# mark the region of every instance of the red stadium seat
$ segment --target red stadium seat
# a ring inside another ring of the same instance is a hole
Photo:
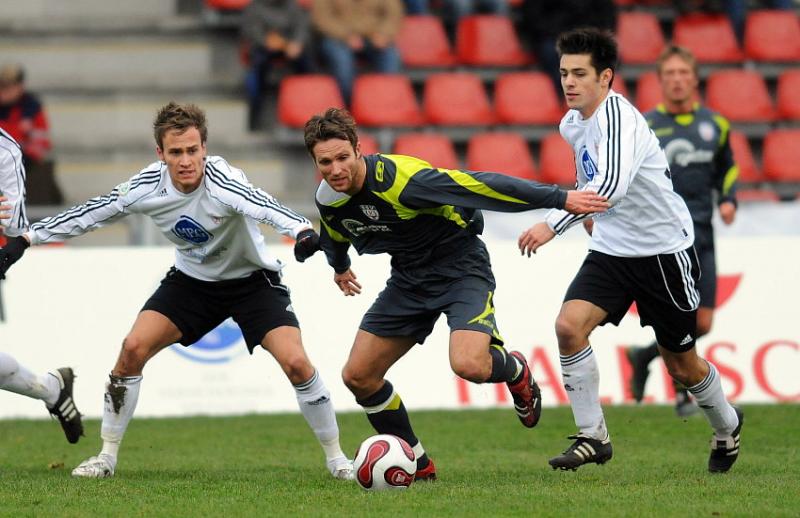
[[[553,132],[548,135],[541,141],[540,160],[540,181],[547,183],[569,186],[574,186],[576,183],[576,172],[574,152],[571,147],[558,132]]]
[[[613,81],[612,89],[616,92],[622,95],[627,99],[632,100],[629,94],[629,92],[623,76],[620,74],[616,74]],[[562,92],[559,92],[560,95]]]
[[[738,181],[742,183],[757,183],[763,181],[762,175],[755,161],[748,139],[743,133],[732,131],[729,138],[735,162],[739,169]]]
[[[728,18],[723,15],[698,14],[696,13],[678,17],[675,21],[673,32],[673,39],[675,44],[686,47],[693,52],[698,62],[703,63],[715,62],[720,63],[739,63],[743,57],[738,45],[733,29]]]
[[[358,135],[358,140],[360,144],[361,149],[361,153],[364,155],[375,154],[379,152],[379,147],[376,139],[372,136],[368,134],[360,133]]]
[[[357,77],[354,83],[352,105],[352,114],[359,124],[365,126],[418,126],[423,120],[410,80],[405,74],[364,74]]]
[[[426,161],[435,167],[447,169],[459,169],[459,162],[452,141],[448,136],[442,134],[426,133],[408,133],[398,136],[395,141],[394,148],[394,154],[406,155],[416,157]]]
[[[706,84],[706,102],[710,109],[718,111],[724,116],[732,121],[739,122],[768,122],[775,119],[775,111],[765,80],[758,72],[737,69],[714,72],[708,76]]]
[[[796,13],[792,10],[764,10],[750,12],[746,17],[744,44],[745,52],[748,58],[760,61],[771,61],[788,62],[800,60],[800,22]]]
[[[397,45],[403,64],[408,67],[448,67],[456,62],[446,32],[440,19],[432,15],[420,15],[418,16],[405,16],[397,37]]]
[[[800,120],[800,89],[800,69],[786,70],[778,77],[777,86],[777,106],[779,115],[782,119],[795,120]]]
[[[242,10],[250,4],[252,0],[205,0],[206,6],[211,9],[225,11]]]
[[[617,35],[621,60],[625,64],[651,64],[655,62],[666,44],[657,17],[652,13],[640,11],[628,11],[619,13],[617,24]]]
[[[764,140],[763,151],[763,168],[765,177],[770,180],[781,182],[800,182],[800,146],[800,130],[794,129],[780,129],[769,132]]]
[[[458,23],[456,38],[456,51],[458,59],[462,64],[477,66],[521,66],[529,61],[525,54],[509,17],[498,15],[472,15],[461,18]]]
[[[769,189],[741,189],[736,191],[736,197],[738,202],[780,202],[780,197],[776,192]]]
[[[638,109],[643,113],[655,109],[658,104],[662,102],[662,92],[658,76],[656,72],[648,72],[640,75],[637,80],[635,104]]]
[[[494,116],[487,93],[481,80],[477,75],[466,73],[442,73],[429,75],[425,82],[423,103],[425,116],[430,123],[441,125],[487,125],[494,122]]]
[[[524,179],[534,179],[536,175],[534,161],[527,143],[520,134],[508,132],[499,132],[495,133],[482,133],[474,134],[469,140],[467,146],[467,169],[473,171],[484,171],[497,172]]]
[[[495,82],[495,109],[499,122],[511,124],[557,124],[563,115],[564,111],[560,102],[560,96],[554,90],[552,81],[547,75],[541,72],[515,72],[499,75]]]
[[[302,128],[310,117],[323,112],[330,107],[343,108],[345,104],[335,80],[331,76],[323,75],[298,75],[285,77],[281,82],[278,94],[277,108],[279,121],[284,125],[296,128]]]

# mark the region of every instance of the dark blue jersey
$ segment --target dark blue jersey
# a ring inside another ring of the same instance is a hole
[[[729,140],[730,124],[724,117],[696,103],[691,113],[670,114],[662,103],[654,110],[644,115],[664,149],[670,166],[674,190],[683,197],[691,214],[695,227],[710,229],[713,210],[713,191],[717,192],[717,203],[728,201],[735,201],[736,179],[738,175],[738,168],[734,162]]]
[[[473,236],[483,230],[480,209],[508,212],[516,212],[542,208],[563,208],[567,193],[557,187],[495,173],[437,169],[421,160],[407,155],[365,155],[366,177],[361,191],[352,196],[334,191],[323,180],[316,194],[316,202],[321,218],[321,244],[330,264],[338,272],[346,271],[350,264],[347,252],[351,243],[359,254],[390,253],[394,268],[416,268],[440,257],[457,253],[462,244],[474,242]]]

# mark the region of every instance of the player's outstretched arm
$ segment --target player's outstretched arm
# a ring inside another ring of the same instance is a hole
[[[564,206],[564,210],[575,215],[596,213],[605,211],[610,207],[606,197],[598,195],[596,192],[585,190],[571,190],[567,192],[567,198]]]
[[[26,250],[31,244],[25,236],[18,236],[8,241],[5,247],[0,248],[0,279],[5,279],[5,274],[11,266],[21,258]]]
[[[535,254],[537,249],[551,240],[555,237],[555,233],[545,222],[541,222],[522,232],[518,240],[518,246],[522,255],[526,254],[529,258],[533,252]]]
[[[351,269],[348,269],[344,272],[334,274],[334,282],[346,296],[353,296],[361,293],[361,284],[356,280],[357,278],[355,274]]]

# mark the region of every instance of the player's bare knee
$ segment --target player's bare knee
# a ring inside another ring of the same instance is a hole
[[[474,358],[459,358],[457,359],[451,359],[451,367],[454,373],[458,376],[469,381],[478,383],[484,381],[489,377],[491,369],[491,365],[478,360]]]
[[[139,338],[133,335],[128,335],[123,341],[122,348],[120,354],[114,373],[119,376],[125,376],[138,375],[142,370],[149,356],[149,346]]]
[[[365,397],[370,395],[377,391],[381,386],[381,379],[376,379],[365,371],[360,371],[350,368],[346,365],[342,372],[342,379],[345,385],[357,397]]]
[[[560,350],[562,354],[571,354],[576,347],[580,347],[584,345],[588,342],[588,338],[579,325],[567,317],[559,314],[555,324],[555,330],[557,337]]]
[[[302,383],[308,380],[314,374],[314,368],[311,364],[306,356],[302,354],[298,354],[282,361],[281,366],[284,372],[291,383],[296,384]]]

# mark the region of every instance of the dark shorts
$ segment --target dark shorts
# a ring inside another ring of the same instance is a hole
[[[716,308],[717,275],[716,270],[715,250],[713,238],[713,231],[709,230],[706,231],[698,229],[695,225],[695,248],[698,257],[700,269],[700,277],[698,283],[698,288],[700,292],[700,307],[712,308]]]
[[[361,329],[381,337],[412,337],[420,345],[432,331],[439,316],[444,312],[451,330],[474,330],[490,335],[492,343],[502,345],[503,341],[497,329],[493,299],[496,286],[486,246],[476,237],[469,242],[465,250],[414,270],[403,270],[394,268],[385,288],[364,316],[360,325]]]
[[[674,352],[688,351],[695,345],[696,315],[699,299],[697,284],[699,273],[697,258],[694,247],[677,253],[638,258],[615,257],[591,250],[568,289],[564,300],[585,300],[605,310],[609,315],[600,325],[608,323],[618,325],[634,301],[636,302],[642,326],[653,326],[657,341],[663,347]]]
[[[168,272],[158,288],[141,309],[156,311],[171,320],[183,334],[179,342],[185,346],[192,345],[231,316],[240,328],[250,352],[261,343],[267,332],[281,326],[300,327],[291,305],[289,289],[281,283],[280,273],[267,270],[256,271],[246,278],[212,282],[197,280],[172,267]]]

